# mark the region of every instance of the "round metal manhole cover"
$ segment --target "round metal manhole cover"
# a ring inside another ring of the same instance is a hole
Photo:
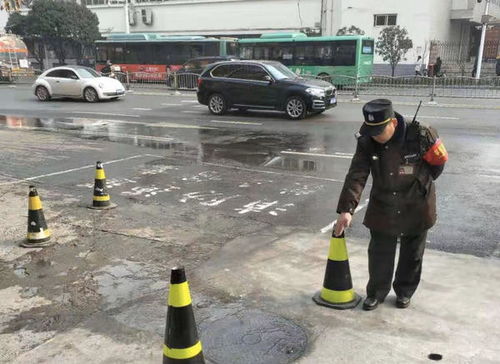
[[[201,334],[204,355],[215,364],[283,364],[292,362],[301,356],[307,345],[307,334],[302,328],[290,321],[279,316],[255,310],[256,311],[243,311],[208,324]]]

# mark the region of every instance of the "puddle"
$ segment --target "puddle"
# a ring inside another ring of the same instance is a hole
[[[82,118],[34,118],[10,116],[0,116],[0,125],[10,128],[32,130],[43,130],[76,136],[83,139],[108,141],[167,151],[166,156],[181,156],[191,157],[201,162],[207,162],[261,167],[312,174],[329,174],[336,170],[341,162],[343,169],[350,159],[324,158],[321,154],[334,153],[332,137],[319,131],[308,133],[275,133],[236,128],[216,128],[186,129],[178,130],[162,127],[161,123],[157,124],[115,120]]]

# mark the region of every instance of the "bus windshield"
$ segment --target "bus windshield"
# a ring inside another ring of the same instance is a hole
[[[278,80],[287,79],[295,79],[299,76],[293,72],[285,66],[279,63],[274,63],[272,64],[266,64],[266,66],[267,70],[271,73],[274,78]]]

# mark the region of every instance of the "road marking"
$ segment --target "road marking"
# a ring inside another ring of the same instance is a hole
[[[231,121],[221,120],[210,120],[210,122],[215,123],[233,124],[246,125],[255,125],[259,126],[263,125],[262,123],[248,122]]]
[[[203,112],[195,111],[182,111],[182,113],[197,114],[204,114]]]
[[[343,153],[328,154],[312,153],[302,152],[286,151],[281,151],[280,153],[282,154],[295,155],[309,156],[322,157],[335,158],[348,159],[352,159],[353,155],[351,153],[351,155]]]
[[[334,221],[320,230],[322,232],[320,233],[325,233],[329,231],[330,230],[332,230],[337,220],[334,220]],[[365,202],[357,207],[354,213],[355,214],[360,211],[365,207],[366,207],[369,201],[369,199],[366,199]]]
[[[95,167],[95,163],[90,165],[86,165],[81,167],[69,169],[57,172],[36,176],[25,178],[21,178],[14,181],[0,183],[0,185],[6,185],[13,184],[25,181],[30,181],[42,178],[47,177],[64,174],[72,172]],[[103,165],[111,164],[125,161],[138,158],[151,156],[147,154],[140,154],[142,155],[137,155],[120,159],[113,160],[111,161],[103,162]]]
[[[206,162],[202,162],[203,165],[207,165],[217,167],[233,169],[252,172],[257,173],[269,174],[296,177],[308,179],[320,180],[332,182],[342,183],[345,181],[335,179],[320,177],[306,175],[294,174],[280,172],[260,170],[233,166],[223,165],[215,163]],[[152,156],[154,155],[149,155]]]
[[[163,103],[160,105],[165,106],[181,106],[181,104],[177,103],[174,104],[170,103]]]
[[[148,108],[133,108],[133,110],[144,111],[151,111],[154,109]]]
[[[199,101],[195,100],[181,100],[182,103],[196,103]]]
[[[193,108],[205,108],[208,106],[202,105],[193,105]]]
[[[133,117],[138,118],[142,116],[138,115],[126,114],[110,113],[96,112],[78,111],[72,111],[72,113],[77,114],[84,114],[103,115],[112,116],[129,117]]]
[[[438,116],[420,116],[420,115],[416,118],[427,119],[441,119],[454,120],[458,120],[461,118],[456,117]],[[406,118],[409,118],[413,119],[414,115],[402,115]]]

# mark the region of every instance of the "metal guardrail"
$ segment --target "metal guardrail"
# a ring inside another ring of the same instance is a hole
[[[394,77],[386,76],[377,76],[362,76],[358,77],[350,76],[334,76],[326,80],[320,77],[306,76],[308,78],[322,79],[336,85],[339,94],[347,95],[351,93],[355,99],[360,95],[398,96],[421,97],[429,97],[433,102],[435,97],[468,98],[500,98],[500,77],[485,77],[478,80],[471,77],[441,77],[407,76]]]
[[[471,77],[442,77],[408,76],[393,77],[387,76],[348,76],[336,75],[326,78],[309,75],[301,75],[301,77],[311,79],[322,79],[336,86],[338,94],[345,95],[352,95],[354,99],[361,95],[398,96],[418,97],[422,98],[429,97],[431,101],[440,97],[463,98],[481,98],[500,99],[500,77],[485,77],[478,80]],[[121,72],[115,72],[115,77],[123,83],[128,89],[149,88],[168,90],[196,90],[199,74],[191,73],[151,73],[141,72],[137,73]],[[0,83],[25,84],[32,84],[37,76],[16,76],[6,80],[0,79]]]

